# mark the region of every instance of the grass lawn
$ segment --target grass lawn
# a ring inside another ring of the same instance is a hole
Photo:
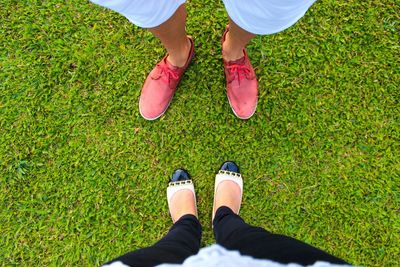
[[[319,247],[354,264],[370,266],[398,266],[400,255],[400,14],[400,3],[394,0],[370,1],[347,1],[319,0],[296,25],[277,35],[256,37],[247,48],[259,80],[259,102],[256,114],[248,121],[239,120],[233,114],[226,98],[219,40],[228,19],[221,1],[189,0],[187,30],[195,39],[197,53],[193,64],[188,70],[167,113],[158,121],[148,122],[141,118],[137,107],[140,90],[147,73],[165,53],[160,44],[150,33],[134,26],[121,16],[85,1],[33,1],[2,0],[0,13],[0,266],[97,266],[131,249],[150,245],[165,234],[171,225],[165,195],[168,178],[175,168],[184,167],[190,171],[197,189],[199,213],[204,232],[203,245],[213,244],[213,238],[210,224],[214,174],[222,162],[228,159],[234,160],[240,165],[245,181],[245,194],[241,213],[244,219],[274,232],[286,234]]]

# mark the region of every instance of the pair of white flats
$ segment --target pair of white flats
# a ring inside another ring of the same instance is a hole
[[[239,186],[240,190],[240,204],[242,200],[243,190],[243,179],[240,173],[238,172],[231,171],[227,169],[222,169],[227,163],[234,164],[238,171],[237,165],[233,162],[225,162],[220,169],[216,175],[215,180],[214,193],[214,197],[212,221],[213,221],[216,210],[215,209],[215,196],[219,186],[222,182],[227,181],[231,181],[235,183]],[[169,210],[171,210],[171,199],[175,193],[181,190],[189,190],[193,193],[195,202],[196,209],[197,211],[196,197],[194,185],[187,172],[181,169],[174,172],[174,176],[177,171],[183,171],[184,177],[180,176],[180,180],[175,180],[178,178],[173,176],[167,188],[167,198],[168,202]],[[239,210],[234,212],[239,215]]]

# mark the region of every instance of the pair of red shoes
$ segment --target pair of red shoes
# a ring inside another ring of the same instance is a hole
[[[194,56],[194,42],[192,38],[188,37],[191,43],[191,48],[186,62],[183,67],[177,67],[170,64],[167,60],[168,55],[163,58],[149,74],[143,86],[139,102],[139,110],[144,119],[151,120],[155,120],[164,114],[168,107],[171,101],[184,72],[190,63]],[[244,51],[244,57],[234,61],[227,61],[223,60],[225,71],[227,87],[227,96],[231,107],[235,115],[239,118],[244,119],[248,119],[254,114],[257,105],[258,85],[255,73],[245,49]],[[221,41],[225,42],[225,37],[229,29],[227,28]]]

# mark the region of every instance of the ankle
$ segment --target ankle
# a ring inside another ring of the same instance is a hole
[[[222,55],[224,60],[228,62],[231,61],[235,61],[240,59],[245,56],[243,50],[238,50],[238,51],[226,49],[227,50],[223,50]]]
[[[178,67],[182,67],[185,66],[186,63],[191,49],[191,42],[187,37],[187,42],[179,48],[169,52],[168,59],[167,57],[168,62],[174,66]]]
[[[225,40],[222,44],[222,51],[223,59],[226,61],[234,61],[239,59],[243,57],[244,55],[244,47],[240,47],[234,44],[229,37],[229,32],[228,32]]]

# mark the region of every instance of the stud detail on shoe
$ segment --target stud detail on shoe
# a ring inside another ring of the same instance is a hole
[[[223,174],[230,175],[234,176],[241,177],[241,174],[239,173],[229,171],[225,170],[219,170],[218,174]]]
[[[170,181],[169,186],[177,186],[189,184],[193,184],[192,180],[185,180],[181,181],[171,182]]]

